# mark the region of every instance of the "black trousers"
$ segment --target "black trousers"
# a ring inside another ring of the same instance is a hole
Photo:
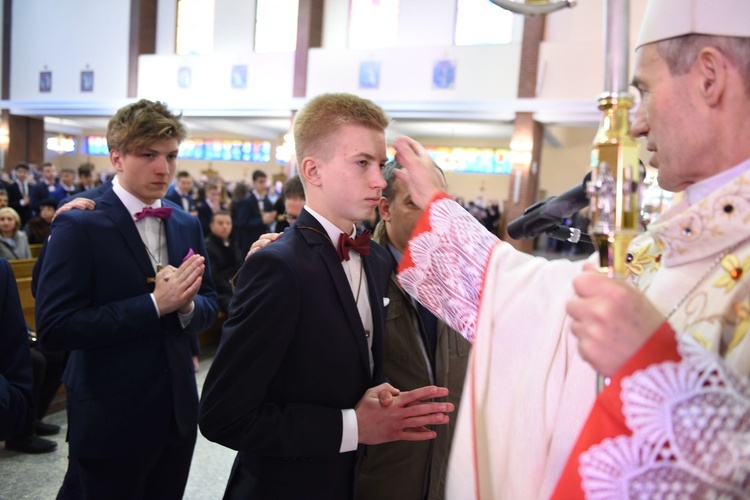
[[[94,500],[98,499],[119,500],[182,500],[187,481],[198,429],[183,437],[174,434],[164,446],[140,454],[114,458],[85,458],[69,457],[69,464],[63,484],[57,496],[57,500]]]

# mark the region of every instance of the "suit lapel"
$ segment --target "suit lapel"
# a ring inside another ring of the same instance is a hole
[[[370,256],[366,257],[363,256],[364,270],[367,278],[370,307],[373,323],[373,344],[372,351],[375,369],[374,377],[379,378],[378,367],[383,367],[383,356],[384,334],[385,325],[383,323],[384,315],[381,313],[384,307],[383,300],[386,296],[385,290],[375,277],[378,276],[376,262]],[[373,245],[376,243],[372,242],[369,244]]]
[[[182,251],[185,247],[184,243],[186,243],[185,234],[180,235],[180,224],[176,219],[180,217],[181,213],[176,212],[183,209],[177,207],[174,203],[162,198],[162,206],[170,206],[173,210],[172,215],[169,219],[164,221],[165,232],[168,251],[168,263],[177,268],[182,264],[182,260],[188,252],[187,248],[183,253]]]
[[[310,247],[319,253],[332,280],[341,304],[350,326],[350,330],[355,337],[356,344],[369,380],[370,376],[370,363],[364,327],[355,302],[352,290],[336,251],[322,226],[318,222],[309,212],[303,210],[295,224],[295,226]],[[370,282],[368,274],[368,288]],[[306,227],[313,229],[304,229]]]
[[[154,269],[140,235],[130,214],[112,189],[102,195],[97,202],[121,233],[131,253],[146,277],[150,277],[154,275]]]

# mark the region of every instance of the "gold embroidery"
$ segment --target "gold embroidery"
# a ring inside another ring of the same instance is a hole
[[[722,268],[726,271],[726,274],[722,274],[713,284],[719,288],[724,288],[727,293],[731,292],[741,277],[750,270],[750,256],[742,263],[737,256],[733,254],[728,254],[722,258],[721,263]]]
[[[710,350],[711,345],[710,341],[706,340],[698,333],[694,333],[692,336],[693,338],[707,350]]]
[[[648,266],[651,272],[656,271],[660,266],[660,254],[647,253],[651,244],[646,243],[632,250],[628,256],[626,266],[634,275],[641,275]]]
[[[739,321],[738,325],[734,332],[732,339],[727,349],[727,352],[731,352],[745,337],[750,329],[750,302],[746,302],[734,305],[735,312]]]

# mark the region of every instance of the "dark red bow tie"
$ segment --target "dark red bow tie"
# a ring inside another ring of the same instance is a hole
[[[349,249],[353,250],[363,256],[369,255],[370,247],[370,230],[365,230],[353,240],[349,235],[342,233],[339,238],[337,247],[337,251],[341,261],[349,261]]]
[[[139,221],[147,217],[154,217],[159,218],[165,220],[169,219],[172,213],[172,207],[162,207],[158,208],[144,207],[142,210],[134,215],[135,221]]]

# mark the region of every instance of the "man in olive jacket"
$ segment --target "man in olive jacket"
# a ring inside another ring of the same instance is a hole
[[[437,319],[403,290],[396,278],[396,268],[412,231],[422,212],[411,200],[406,184],[395,178],[393,171],[402,167],[397,162],[389,161],[382,173],[388,185],[383,191],[379,207],[382,219],[374,231],[373,240],[388,249],[393,259],[393,271],[388,286],[387,294],[390,301],[385,332],[384,373],[392,385],[405,391],[432,384],[449,388],[448,400],[458,409],[467,366],[470,343],[459,334]],[[431,441],[415,442],[392,442],[369,447],[361,468],[359,496],[361,500],[374,500],[387,498],[393,494],[393,484],[399,485],[398,497],[405,500],[444,499],[447,463],[455,424],[454,420],[436,430],[437,438]]]

